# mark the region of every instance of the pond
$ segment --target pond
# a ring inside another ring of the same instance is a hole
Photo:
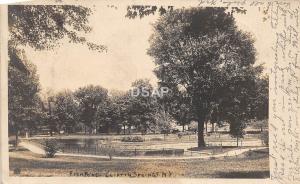
[[[100,139],[92,139],[88,138],[84,138],[82,139],[57,139],[58,143],[59,141],[60,146],[76,145],[80,147],[92,147],[99,144],[103,144],[100,142],[104,141]]]
[[[84,138],[80,139],[57,139],[60,150],[64,153],[86,154],[97,155],[108,155],[110,154],[114,156],[141,156],[145,155],[150,156],[162,156],[183,155],[184,149],[165,148],[151,149],[141,146],[146,143],[125,143],[118,141],[109,141],[104,139],[90,138]]]

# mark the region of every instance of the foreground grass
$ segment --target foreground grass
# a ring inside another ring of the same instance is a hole
[[[237,157],[232,157],[207,160],[198,159],[188,160],[113,160],[93,158],[84,158],[64,156],[58,156],[54,158],[44,158],[41,156],[25,150],[10,152],[10,174],[13,176],[88,176],[111,177],[183,177],[206,178],[265,178],[269,177],[269,167],[268,150],[256,151],[248,152]],[[20,172],[18,175],[18,169]]]

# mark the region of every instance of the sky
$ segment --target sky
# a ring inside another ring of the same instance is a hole
[[[108,51],[103,53],[89,50],[85,45],[73,44],[63,41],[61,46],[53,51],[35,51],[31,48],[25,48],[27,58],[37,66],[37,70],[42,88],[42,93],[50,89],[56,92],[66,89],[74,90],[78,88],[89,84],[100,85],[110,90],[126,90],[130,89],[131,83],[137,79],[146,78],[150,79],[153,85],[158,81],[152,71],[155,66],[151,57],[146,54],[149,44],[148,40],[152,32],[152,25],[157,19],[159,15],[153,15],[140,19],[129,19],[125,17],[126,11],[126,6],[108,7],[105,5],[98,5],[93,7],[94,12],[90,18],[90,25],[94,30],[85,37],[95,43],[99,43],[107,46]],[[239,28],[252,33],[256,41],[255,46],[257,50],[257,63],[266,63],[266,68],[265,72],[268,72],[268,66],[270,66],[271,56],[269,55],[273,38],[269,37],[271,29],[268,23],[263,22],[261,14],[256,7],[252,9],[247,9],[247,15],[236,14],[235,17]]]

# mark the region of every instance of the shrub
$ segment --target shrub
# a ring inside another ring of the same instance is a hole
[[[210,159],[208,160],[216,160],[216,158],[212,156],[208,158]]]
[[[183,133],[181,132],[180,131],[177,135],[180,140],[183,136]]]
[[[131,137],[122,137],[121,141],[124,142],[131,142]]]
[[[181,138],[184,136],[193,135],[196,133],[190,131],[186,131],[184,132],[178,132],[177,135],[180,139]]]
[[[149,140],[154,141],[163,141],[165,139],[158,137],[154,137],[156,138],[152,138]]]
[[[58,151],[59,150],[58,143],[55,139],[47,139],[45,140],[44,140],[42,144],[45,151],[45,154],[46,158],[53,158]]]
[[[171,130],[171,133],[176,134],[180,132],[178,129],[173,129],[175,130]]]
[[[143,142],[145,140],[143,138],[139,136],[136,136],[132,138],[132,142]]]
[[[142,142],[145,140],[140,136],[135,136],[133,137],[124,137],[120,140],[123,142]]]
[[[15,168],[13,172],[15,172],[13,173],[18,175],[21,174],[21,169],[19,168]]]
[[[168,130],[161,130],[161,134],[169,134],[171,132]]]

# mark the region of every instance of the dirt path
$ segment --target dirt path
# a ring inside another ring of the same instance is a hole
[[[43,150],[41,147],[40,147],[34,144],[27,142],[20,142],[19,145],[25,148],[34,153],[39,154],[45,154],[44,148]]]

